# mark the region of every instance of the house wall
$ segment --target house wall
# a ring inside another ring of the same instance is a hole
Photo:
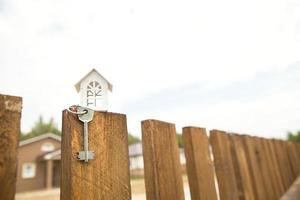
[[[53,187],[60,187],[60,178],[61,162],[60,160],[54,160],[53,163],[54,161],[53,166],[53,183],[52,181]]]
[[[143,157],[142,155],[138,155],[136,156],[131,156],[130,159],[130,170],[139,169],[143,169],[144,167]]]
[[[56,140],[52,138],[48,138],[28,144],[19,147],[18,158],[17,182],[16,190],[17,192],[21,192],[33,190],[43,189],[45,188],[46,178],[46,164],[44,161],[38,160],[38,157],[46,153],[41,150],[42,145],[47,142],[51,143],[54,145],[55,149],[59,149],[61,148],[60,141]],[[22,178],[22,167],[24,163],[35,163],[36,165],[36,172],[34,177],[32,178],[25,178],[27,179]]]

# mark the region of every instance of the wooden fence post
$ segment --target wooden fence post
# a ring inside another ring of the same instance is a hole
[[[237,180],[236,175],[234,169],[233,160],[234,158],[232,154],[232,149],[233,147],[230,141],[230,136],[223,131],[217,130],[210,130],[210,141],[214,157],[214,161],[217,178],[219,187],[220,199],[225,200],[239,199],[239,192],[237,186]]]
[[[17,150],[19,142],[20,127],[20,123],[22,106],[22,98],[13,96],[3,95],[0,94],[0,200],[13,200],[14,198],[16,186],[17,161]]]
[[[270,173],[270,169],[268,169],[267,162],[268,161],[267,157],[269,157],[264,153],[266,153],[263,148],[260,138],[256,137],[252,137],[252,144],[255,151],[256,162],[262,178],[262,183],[264,186],[264,190],[266,195],[265,199],[268,200],[278,199],[273,195],[275,195],[275,191],[274,193],[273,189],[271,176],[275,177],[274,176],[274,174],[271,175]]]
[[[183,200],[184,198],[183,184],[179,156],[179,150],[176,135],[175,125],[173,124],[155,120],[147,120],[142,122],[142,140],[143,146],[144,166],[145,178],[146,194],[147,200]]]
[[[205,128],[189,127],[185,127],[183,130],[183,135],[184,145],[186,160],[186,164],[191,195],[191,200],[217,200],[217,194],[216,194],[214,169],[209,147],[209,141],[206,132]]]
[[[95,157],[87,163],[77,160],[77,152],[83,150],[83,123],[77,119],[77,115],[72,114],[65,110],[63,114],[62,155],[61,156],[62,167],[61,178],[61,200],[127,200],[131,199],[130,177],[129,170],[128,141],[128,137],[126,121],[126,116],[122,114],[103,112],[95,112],[93,119],[89,124],[89,150],[95,152]]]
[[[272,165],[272,155],[270,149],[268,148],[267,139],[259,138],[260,142],[261,142],[262,148],[264,153],[263,158],[266,165],[267,170],[267,183],[271,185],[272,189],[273,196],[271,197],[274,199],[279,199],[281,195],[281,189],[279,183],[280,185],[279,175],[277,171],[276,173],[276,165],[275,167],[273,163]]]
[[[280,173],[279,165],[276,156],[274,146],[274,142],[270,139],[265,139],[266,143],[266,148],[268,149],[269,153],[269,158],[271,162],[271,171],[273,178],[274,180],[275,178],[275,186],[278,199],[285,191],[284,187],[284,183],[282,177]]]
[[[274,146],[279,168],[281,177],[282,177],[285,188],[285,191],[289,188],[293,181],[292,173],[291,171],[291,167],[289,164],[288,157],[284,149],[281,141],[273,139]]]
[[[246,154],[250,169],[250,173],[252,180],[253,185],[252,186],[255,191],[256,197],[256,199],[260,200],[264,200],[268,199],[268,197],[266,193],[267,192],[266,187],[264,184],[264,181],[263,176],[258,163],[258,158],[260,153],[256,148],[256,144],[255,146],[253,137],[248,136],[244,136],[243,138],[245,146]]]
[[[255,200],[255,191],[253,187],[253,183],[251,178],[251,174],[250,170],[251,170],[249,163],[249,160],[247,160],[247,155],[243,139],[245,136],[234,134],[233,134],[228,137],[230,137],[230,141],[232,144],[234,148],[233,147],[232,154],[235,168],[235,172],[237,180],[237,188],[239,189],[240,199],[251,200]]]
[[[290,163],[291,163],[294,176],[295,179],[299,174],[300,170],[300,163],[299,156],[297,152],[296,142],[287,142],[288,154]]]

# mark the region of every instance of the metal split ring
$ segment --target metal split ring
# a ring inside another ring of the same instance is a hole
[[[78,105],[74,105],[70,106],[68,109],[67,107],[67,111],[73,114],[82,115],[87,113],[89,111],[87,110],[86,109],[80,112],[77,111],[77,108],[80,106]],[[74,110],[76,111],[73,111]]]

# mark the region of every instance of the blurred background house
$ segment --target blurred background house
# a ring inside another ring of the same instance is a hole
[[[18,159],[17,182],[16,188],[17,192],[21,192],[34,190],[49,189],[53,187],[59,187],[60,181],[60,155],[61,137],[51,133],[40,135],[20,142],[19,146]]]
[[[131,176],[135,177],[136,176],[143,176],[144,174],[143,170],[144,164],[143,160],[142,143],[140,142],[133,144],[129,146],[129,150],[130,168],[130,172]]]

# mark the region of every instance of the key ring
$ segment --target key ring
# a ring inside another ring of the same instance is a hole
[[[67,107],[67,111],[73,114],[82,115],[87,113],[89,111],[85,110],[81,112],[78,112],[77,109],[79,106],[80,105],[72,105],[71,107],[70,105],[68,109]],[[74,110],[76,111],[73,111]]]

